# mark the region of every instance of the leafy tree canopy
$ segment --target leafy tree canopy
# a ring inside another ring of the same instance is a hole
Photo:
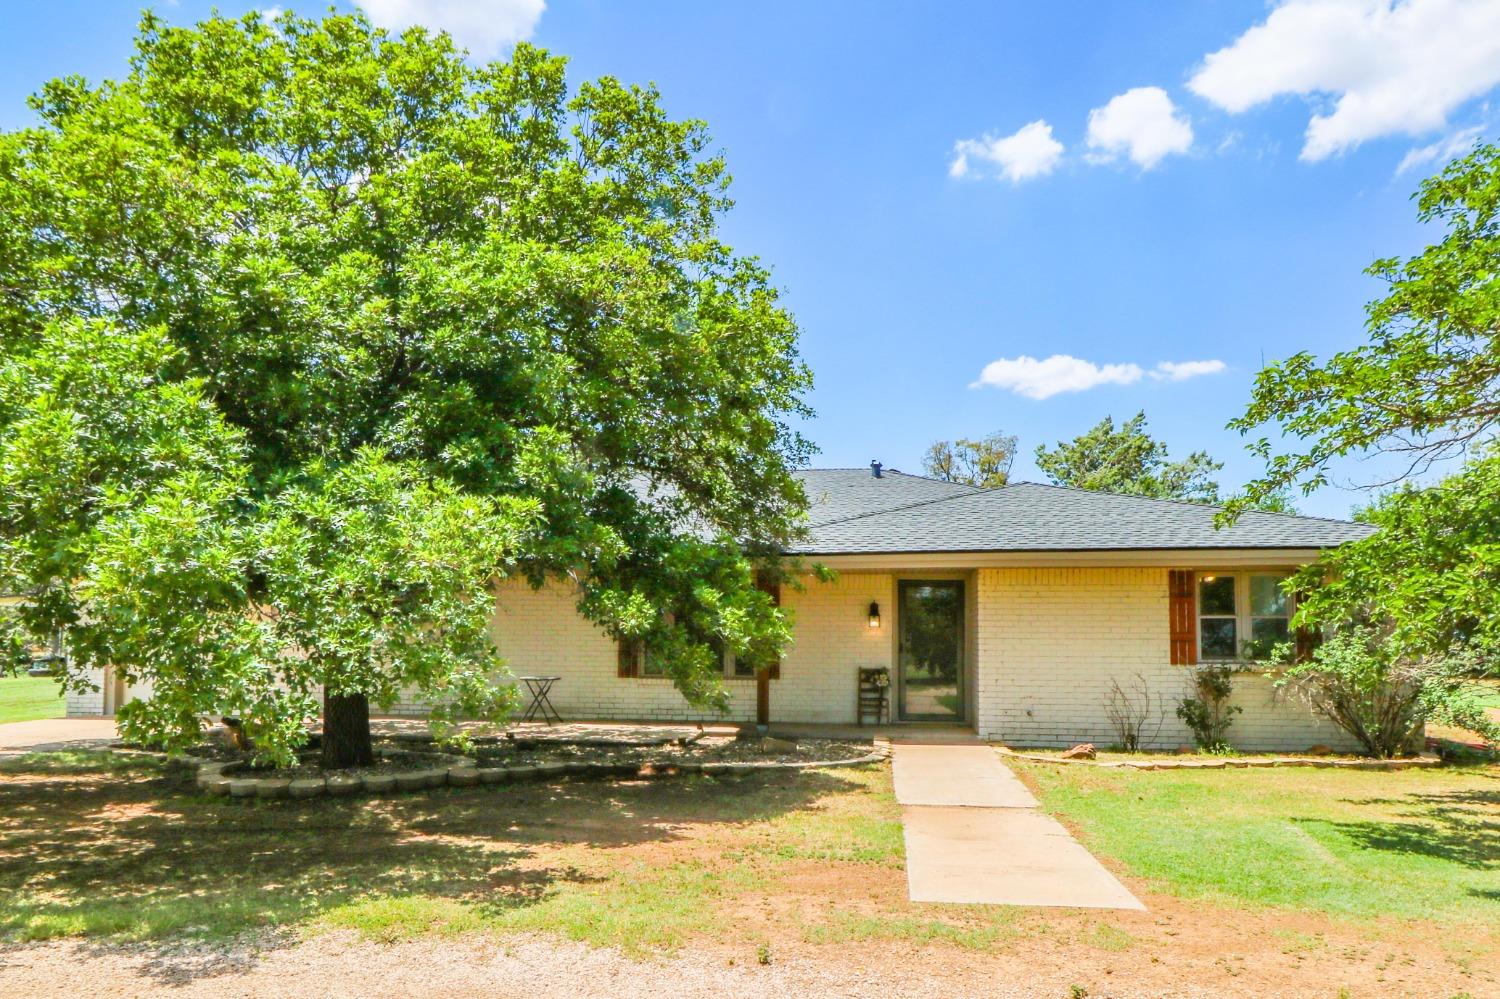
[[[1005,485],[1017,451],[1018,437],[997,432],[976,440],[933,441],[923,458],[923,469],[929,476],[946,481],[958,482],[985,488],[991,488]]]
[[[1500,455],[1488,454],[1466,464],[1461,471],[1426,489],[1408,485],[1384,494],[1357,515],[1380,529],[1378,534],[1325,553],[1321,560],[1303,569],[1293,584],[1302,592],[1297,611],[1305,621],[1334,625],[1353,623],[1384,629],[1386,648],[1413,659],[1470,644],[1500,650]]]
[[[1219,485],[1213,477],[1223,466],[1203,451],[1193,452],[1180,461],[1169,461],[1167,445],[1147,434],[1145,412],[1140,412],[1117,428],[1110,416],[1070,442],[1058,442],[1052,449],[1040,445],[1035,452],[1037,464],[1053,483],[1076,488],[1207,503],[1217,502]]]
[[[797,352],[797,331],[762,267],[718,239],[729,177],[701,122],[669,119],[655,90],[603,78],[569,90],[562,59],[521,44],[508,61],[470,66],[445,35],[374,30],[363,16],[213,18],[186,29],[144,15],[129,76],[94,87],[76,76],[49,82],[32,102],[41,124],[0,137],[0,586],[27,597],[26,628],[66,630],[79,668],[108,662],[156,686],[154,698],[121,721],[135,737],[183,740],[206,709],[239,711],[266,756],[287,760],[318,686],[331,698],[389,703],[403,687],[466,713],[497,717],[505,705],[479,682],[495,665],[480,613],[496,574],[569,575],[580,584],[580,609],[604,626],[666,649],[670,675],[694,702],[722,704],[714,648],[764,655],[786,638],[786,621],[753,584],[752,560],[772,555],[795,530],[805,500],[791,472],[811,451],[788,423],[803,414],[810,377]]]
[[[1307,492],[1329,481],[1329,464],[1336,458],[1386,452],[1406,459],[1399,487],[1380,496],[1358,516],[1380,528],[1377,534],[1327,553],[1291,581],[1300,592],[1295,623],[1345,634],[1348,638],[1299,668],[1297,675],[1326,691],[1344,689],[1348,675],[1400,683],[1420,695],[1413,702],[1416,717],[1446,719],[1495,738],[1497,731],[1472,699],[1472,679],[1500,667],[1500,452],[1496,452],[1495,429],[1500,416],[1500,146],[1482,145],[1422,184],[1416,196],[1420,221],[1444,227],[1443,238],[1407,260],[1379,259],[1367,271],[1388,283],[1388,294],[1367,306],[1368,343],[1320,362],[1305,352],[1270,366],[1259,375],[1247,413],[1230,425],[1245,433],[1272,425],[1302,446],[1277,454],[1264,436],[1251,447],[1266,460],[1266,473],[1229,504],[1227,518],[1266,495],[1298,484]],[[1456,473],[1426,486],[1409,481],[1436,463],[1459,456],[1466,458]]]
[[[1344,456],[1386,451],[1406,459],[1405,477],[1493,438],[1500,415],[1500,146],[1482,145],[1421,185],[1416,197],[1419,221],[1445,228],[1444,237],[1409,259],[1386,258],[1375,261],[1366,272],[1388,283],[1388,294],[1367,306],[1368,343],[1320,361],[1306,351],[1268,366],[1257,377],[1250,405],[1230,426],[1246,434],[1271,426],[1300,444],[1300,448],[1276,454],[1268,437],[1257,438],[1251,448],[1267,462],[1266,472],[1229,504],[1231,512],[1254,504],[1258,497],[1294,486],[1307,493],[1329,482],[1329,462]]]

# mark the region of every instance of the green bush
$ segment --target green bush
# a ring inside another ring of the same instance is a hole
[[[1208,752],[1222,752],[1230,749],[1226,736],[1235,715],[1242,712],[1242,707],[1227,704],[1232,691],[1232,670],[1229,666],[1215,665],[1196,668],[1188,696],[1179,701],[1176,711],[1177,716],[1189,727],[1200,750]]]
[[[1290,691],[1356,739],[1370,757],[1387,758],[1408,753],[1420,740],[1428,720],[1459,726],[1476,732],[1493,743],[1500,737],[1500,729],[1489,719],[1471,680],[1476,675],[1485,675],[1493,669],[1492,660],[1475,648],[1458,648],[1443,656],[1410,657],[1401,654],[1387,635],[1367,627],[1357,627],[1333,634],[1302,662],[1289,662],[1293,650],[1284,645],[1276,657],[1284,666],[1272,679],[1278,689]]]

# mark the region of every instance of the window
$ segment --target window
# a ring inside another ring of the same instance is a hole
[[[1262,657],[1273,647],[1290,639],[1289,619],[1292,611],[1291,602],[1282,588],[1284,576],[1263,574],[1249,576],[1250,650],[1252,657]]]
[[[618,641],[619,677],[637,677],[660,678],[668,676],[663,657],[653,653],[647,644],[641,641],[622,641]],[[756,671],[749,664],[737,661],[733,654],[726,651],[720,655],[728,676],[739,678],[754,678]]]
[[[1236,657],[1238,646],[1238,624],[1235,577],[1231,575],[1203,574],[1199,580],[1199,650],[1201,659],[1228,659]]]
[[[1207,661],[1263,657],[1276,645],[1290,639],[1291,601],[1281,587],[1287,575],[1279,573],[1225,573],[1203,572],[1198,577],[1197,599],[1199,659]]]

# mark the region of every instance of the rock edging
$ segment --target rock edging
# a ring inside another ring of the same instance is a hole
[[[1188,758],[1180,760],[1102,761],[1078,758],[1072,759],[1036,754],[1021,753],[1004,746],[993,746],[1002,757],[1067,766],[1088,766],[1110,769],[1127,769],[1141,771],[1297,767],[1392,771],[1411,769],[1423,769],[1442,766],[1442,760],[1435,755],[1425,754],[1415,757],[1385,760],[1373,759],[1332,759],[1321,757],[1228,757]]]
[[[211,794],[239,798],[278,798],[307,799],[325,796],[343,796],[358,793],[382,795],[446,786],[467,787],[572,776],[599,777],[665,777],[699,773],[712,776],[745,775],[756,772],[843,768],[882,762],[890,757],[890,745],[884,740],[877,740],[871,753],[845,760],[797,762],[764,761],[748,762],[690,761],[678,763],[647,763],[576,761],[486,766],[468,757],[433,754],[433,767],[386,774],[338,774],[321,778],[295,778],[225,773],[243,764],[237,761],[212,761],[199,764],[196,780],[197,787]],[[380,756],[405,752],[381,748]]]

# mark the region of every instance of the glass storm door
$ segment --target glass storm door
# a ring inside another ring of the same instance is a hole
[[[964,616],[963,582],[954,580],[925,581],[901,579],[898,583],[899,675],[898,716],[901,720],[962,721],[965,716],[963,676]]]

